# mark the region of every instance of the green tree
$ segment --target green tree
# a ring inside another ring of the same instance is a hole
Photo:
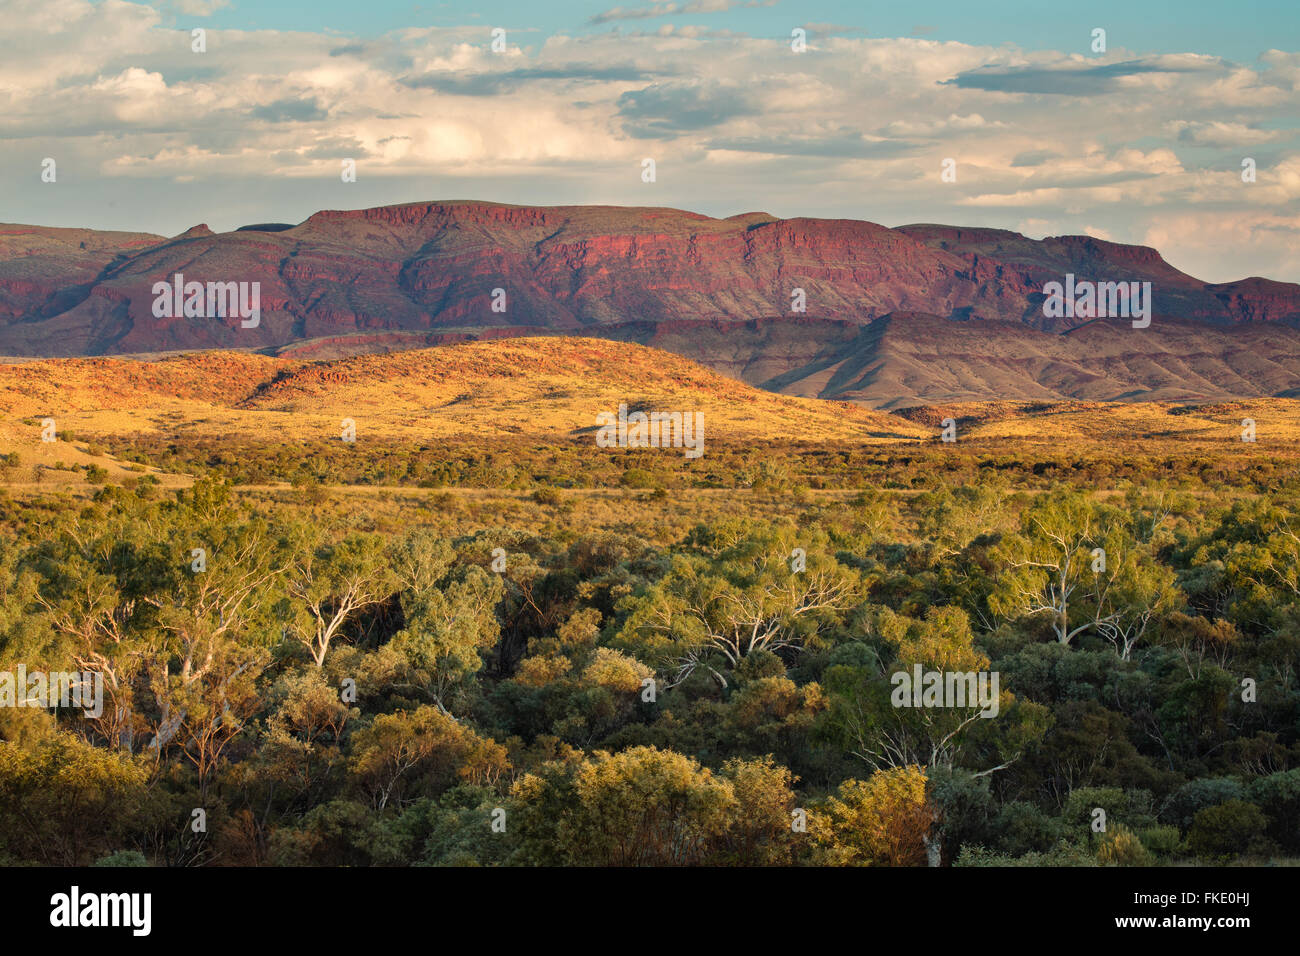
[[[0,741],[0,848],[19,859],[36,861],[49,865],[84,866],[145,836],[146,825],[158,809],[149,792],[148,772],[142,762],[125,754],[101,750],[70,734],[60,731],[29,749]]]
[[[833,865],[922,866],[928,861],[927,846],[937,813],[926,797],[926,776],[919,766],[905,766],[879,771],[866,780],[847,780],[841,784],[836,794],[810,816],[809,830],[822,850],[826,862]]]
[[[541,774],[528,774],[517,780],[511,792],[526,834],[547,833],[542,843],[563,862],[582,865],[619,866],[650,865],[671,866],[705,864],[722,846],[739,807],[734,784],[683,755],[653,747],[635,747],[617,754],[598,751],[589,759],[568,767],[553,765]],[[540,851],[534,836],[523,848],[536,859]]]
[[[374,809],[381,811],[391,802],[400,807],[414,799],[410,794],[428,795],[443,792],[457,781],[493,785],[510,766],[504,748],[431,706],[422,706],[413,711],[379,715],[370,725],[354,732],[349,768],[354,781],[368,796]]]
[[[1006,537],[993,554],[1004,569],[989,600],[990,609],[1005,618],[1045,618],[1059,643],[1069,645],[1076,637],[1105,623],[1113,623],[1121,616],[1104,601],[1098,602],[1098,586],[1094,550],[1115,539],[1116,511],[1093,503],[1082,492],[1053,489],[1023,511],[1019,532]]]
[[[745,656],[756,651],[797,651],[814,643],[860,600],[863,586],[855,574],[827,553],[824,535],[800,535],[788,528],[757,529],[743,525],[724,525],[698,535],[706,555],[675,555],[669,573],[627,604],[627,617],[618,637],[631,646],[644,651],[657,668],[670,671],[669,688],[685,681],[699,667],[705,668],[724,688],[729,684],[723,671],[736,668]],[[804,565],[797,569],[792,558],[796,547],[804,552]]]
[[[362,610],[373,607],[393,594],[397,581],[385,551],[383,539],[379,535],[353,533],[336,542],[323,541],[319,530],[299,528],[297,538],[289,544],[290,556],[285,582],[288,598],[285,630],[288,637],[306,649],[317,667],[323,666],[331,644],[350,617]]]

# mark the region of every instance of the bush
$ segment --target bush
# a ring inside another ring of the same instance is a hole
[[[543,487],[535,490],[532,494],[532,500],[539,505],[556,506],[562,502],[562,496],[557,489],[549,487]]]
[[[1176,826],[1183,832],[1190,830],[1194,818],[1200,810],[1221,804],[1227,801],[1244,797],[1243,787],[1237,780],[1230,778],[1204,778],[1190,781],[1177,789],[1166,801],[1159,814],[1161,821]]]
[[[1178,853],[1181,845],[1181,835],[1179,829],[1173,826],[1157,826],[1141,830],[1139,836],[1143,845],[1152,853],[1159,857],[1172,857]]]
[[[986,778],[977,778],[968,772],[957,769],[947,770],[932,766],[927,772],[929,797],[938,809],[939,832],[945,861],[957,857],[962,846],[986,844],[994,831],[991,826],[996,806]]]
[[[979,867],[1024,866],[1029,867],[1062,866],[1088,867],[1097,865],[1096,858],[1081,846],[1062,841],[1048,851],[1042,853],[1034,852],[1018,857],[997,853],[982,847],[965,847],[954,865],[960,867]]]
[[[823,850],[825,862],[832,865],[924,866],[927,862],[926,839],[934,818],[934,808],[927,798],[926,776],[917,765],[878,771],[867,780],[846,779],[823,807],[810,815],[809,830]]]
[[[1065,826],[1072,829],[1083,828],[1082,833],[1090,832],[1095,816],[1095,810],[1099,808],[1104,810],[1106,823],[1110,825],[1125,819],[1128,806],[1128,799],[1123,790],[1116,787],[1091,787],[1076,789],[1070,793],[1062,814],[1062,821]]]
[[[1290,852],[1300,851],[1300,768],[1284,772],[1274,773],[1251,781],[1247,791],[1250,801],[1259,806],[1269,819],[1269,836]]]
[[[1247,853],[1266,852],[1264,837],[1268,822],[1262,811],[1254,804],[1234,799],[1199,811],[1195,816],[1188,838],[1188,847],[1195,855],[1218,861]]]
[[[1123,825],[1117,823],[1110,827],[1105,833],[1101,834],[1096,842],[1096,855],[1099,862],[1104,865],[1137,866],[1151,865],[1151,856],[1136,834]]]
[[[1055,845],[1062,836],[1061,820],[1051,816],[1034,804],[1021,801],[1013,801],[1003,806],[996,818],[993,829],[998,835],[997,847],[1012,856],[1021,856],[1030,852],[1045,852]]]
[[[638,489],[652,488],[658,484],[655,476],[647,470],[636,468],[629,468],[622,475],[620,482],[624,487]]]
[[[1149,791],[1138,789],[1127,790],[1116,787],[1078,788],[1071,792],[1061,817],[1067,827],[1085,827],[1090,832],[1094,817],[1094,811],[1099,808],[1105,811],[1105,820],[1108,827],[1116,823],[1123,823],[1136,830],[1156,823],[1152,810],[1152,798]]]

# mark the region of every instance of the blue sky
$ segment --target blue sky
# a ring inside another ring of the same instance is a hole
[[[1033,236],[1081,234],[1157,247],[1174,266],[1214,282],[1259,275],[1300,282],[1300,3],[1120,2],[852,3],[835,0],[697,0],[590,2],[423,3],[262,0],[8,0],[0,26],[0,208],[6,221],[177,234],[202,221],[220,232],[253,222],[299,222],[317,210],[459,197],[536,204],[596,203],[680,207],[718,217],[759,210],[778,215],[867,219],[887,225],[932,222],[1008,228]],[[789,38],[796,27],[807,32],[807,49],[795,51]],[[1106,50],[1091,49],[1093,28],[1106,30]],[[58,165],[55,183],[39,178],[46,159]],[[192,49],[194,27],[208,31],[203,51]],[[490,47],[493,27],[507,31],[501,49]],[[657,164],[653,183],[640,175],[646,158]],[[342,182],[340,168],[355,162],[356,182]],[[1243,181],[1242,162],[1253,164],[1254,181]],[[951,159],[956,179],[940,178]]]
[[[954,0],[920,3],[870,3],[845,0],[786,0],[766,7],[735,7],[724,12],[666,15],[639,21],[657,24],[687,19],[703,26],[772,37],[787,35],[792,21],[829,23],[859,28],[876,37],[918,36],[991,46],[1009,43],[1032,49],[1062,48],[1071,36],[1088,36],[1095,26],[1108,28],[1112,42],[1148,52],[1174,53],[1192,50],[1250,62],[1266,47],[1300,50],[1300,4],[1293,0],[1257,0],[1239,3],[1222,0],[1103,0],[1085,3],[1024,0],[982,3]],[[509,0],[481,3],[326,0],[234,0],[206,19],[216,27],[236,29],[331,30],[357,36],[373,36],[416,25],[500,24],[536,30],[541,34],[602,32],[630,20],[591,23],[592,19],[614,8],[641,10],[669,6],[665,3],[611,2],[604,0]],[[159,9],[175,11],[175,4],[154,3]]]

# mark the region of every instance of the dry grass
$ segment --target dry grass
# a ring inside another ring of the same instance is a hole
[[[116,484],[149,471],[170,487],[188,484],[191,479],[117,461],[94,446],[96,439],[153,436],[177,443],[214,440],[236,451],[248,443],[337,442],[344,417],[356,421],[358,452],[387,444],[453,442],[487,450],[522,441],[593,444],[597,412],[615,410],[621,402],[644,409],[703,413],[706,455],[709,444],[771,448],[777,457],[794,454],[792,442],[887,449],[904,453],[923,444],[936,449],[944,417],[958,420],[960,451],[1030,457],[1063,452],[1075,456],[1173,455],[1194,458],[1288,461],[1300,456],[1300,399],[1250,399],[1192,406],[1175,403],[1015,402],[952,403],[888,414],[853,405],[772,394],[716,374],[669,352],[602,340],[546,337],[463,344],[310,363],[244,353],[206,352],[149,362],[126,359],[53,359],[0,366],[0,454],[18,452],[21,464],[0,473],[0,483],[18,492],[51,485],[85,488],[84,467],[97,464]],[[39,441],[43,417],[54,417],[62,440],[52,444]],[[1255,420],[1258,441],[1242,442],[1242,420]]]
[[[927,430],[895,417],[850,404],[774,395],[709,371],[679,356],[640,346],[579,338],[533,338],[461,345],[309,363],[238,353],[205,353],[149,363],[118,359],[48,360],[0,367],[0,411],[7,421],[54,417],[61,427],[85,435],[159,434],[178,437],[226,437],[304,440],[338,437],[342,418],[355,420],[358,440],[518,437],[561,438],[595,430],[597,413],[616,410],[621,401],[643,409],[703,413],[706,435],[757,441],[805,438],[889,443],[923,438]]]
[[[906,411],[909,419],[937,430],[941,419],[951,417],[959,423],[959,442],[1012,446],[1028,452],[1054,446],[1077,454],[1095,451],[1159,454],[1263,455],[1272,458],[1290,458],[1300,453],[1300,399],[1256,398],[1197,405],[1168,402],[1105,403],[1091,402],[981,402],[944,404]],[[1256,423],[1256,443],[1242,442],[1242,423],[1247,417]]]

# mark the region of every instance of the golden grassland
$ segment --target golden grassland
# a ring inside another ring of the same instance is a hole
[[[875,449],[897,455],[917,451],[1034,457],[1057,453],[1086,458],[1158,455],[1247,463],[1300,461],[1300,400],[1268,398],[1212,403],[960,402],[885,413],[852,404],[776,395],[717,374],[673,354],[640,346],[592,339],[546,337],[453,345],[403,352],[310,362],[235,352],[199,352],[151,362],[113,358],[41,360],[0,365],[0,455],[15,453],[21,466],[0,470],[0,484],[18,494],[52,488],[88,494],[87,466],[103,468],[101,479],[117,483],[151,474],[167,488],[188,485],[194,475],[116,459],[100,443],[142,436],[184,447],[199,442],[229,447],[340,442],[342,419],[355,421],[358,451],[414,443],[453,448],[512,449],[517,456],[528,442],[594,449],[596,415],[625,403],[634,408],[702,413],[706,449],[763,446],[776,455],[799,456],[819,447]],[[357,495],[414,494],[413,505],[430,497],[422,489],[382,489],[369,485]],[[945,418],[957,421],[958,443],[938,441]],[[60,441],[41,441],[44,418],[53,418]],[[270,482],[251,489],[266,494],[287,493],[288,484]],[[1241,441],[1245,419],[1255,422],[1257,441]],[[661,449],[651,453],[678,461],[681,449]],[[611,492],[626,501],[637,497],[621,489]]]
[[[884,442],[917,440],[927,429],[890,415],[850,404],[784,396],[758,390],[710,371],[676,355],[639,346],[580,338],[536,338],[458,345],[321,362],[305,362],[239,353],[208,352],[149,363],[124,359],[54,359],[0,367],[0,412],[7,422],[53,417],[64,427],[86,435],[157,433],[180,438],[203,436],[281,436],[292,441],[338,435],[344,416],[357,422],[358,441],[368,436],[385,439],[506,438],[523,434],[559,438],[595,431],[595,416],[622,403],[651,410],[702,412],[709,433],[734,439],[763,440],[806,437]]]

